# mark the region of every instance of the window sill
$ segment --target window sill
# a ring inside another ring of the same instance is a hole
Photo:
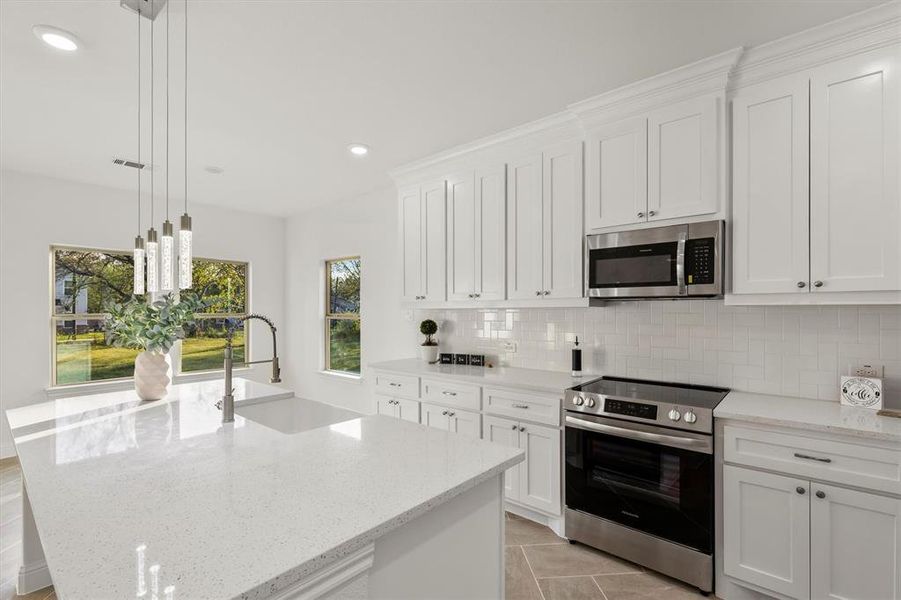
[[[363,379],[362,375],[356,375],[342,372],[325,370],[319,370],[318,373],[323,376],[336,378],[336,379],[358,384],[362,383]]]
[[[45,389],[46,396],[50,400],[66,397],[127,390],[134,388],[133,378],[122,379],[57,386],[51,386]],[[193,382],[219,379],[224,377],[224,372],[219,370],[184,373],[173,376],[173,385]],[[250,373],[253,367],[239,367],[232,370],[235,375]]]

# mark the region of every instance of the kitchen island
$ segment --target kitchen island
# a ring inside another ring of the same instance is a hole
[[[25,548],[20,593],[40,582],[43,556],[58,597],[65,600],[138,597],[181,598],[499,598],[503,596],[503,471],[522,461],[524,452],[380,416],[364,416],[298,398],[280,388],[236,379],[236,422],[222,426],[215,402],[223,392],[221,381],[175,385],[166,400],[140,403],[133,391],[66,398],[6,412],[23,472]]]

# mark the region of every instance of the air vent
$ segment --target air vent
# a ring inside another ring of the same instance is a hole
[[[114,158],[113,161],[114,164],[132,168],[140,169],[144,169],[146,166],[146,164],[119,158]]]

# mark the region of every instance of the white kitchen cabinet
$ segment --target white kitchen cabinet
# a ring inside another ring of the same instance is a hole
[[[816,599],[901,600],[901,500],[812,482],[810,502],[810,567],[811,597]]]
[[[414,400],[376,395],[376,409],[378,415],[384,415],[416,423],[420,423],[420,403]]]
[[[434,428],[446,431],[448,429],[447,416],[448,409],[444,407],[439,406],[423,402],[421,405],[421,424]]]
[[[506,295],[506,188],[505,165],[465,172],[449,177],[447,183],[447,256],[448,300],[503,300]]]
[[[582,190],[582,146],[580,142],[561,144],[513,161],[509,165],[509,180],[507,214],[507,281],[508,297],[512,299],[561,298],[582,298],[583,213]]]
[[[728,575],[789,597],[801,600],[810,598],[810,520],[809,483],[805,480],[726,465],[723,469],[723,510],[724,546],[723,550],[724,572]]]
[[[446,301],[446,241],[445,237],[446,201],[445,180],[428,184],[409,188],[401,192],[400,196],[403,255],[403,300],[412,302],[423,301]]]
[[[586,229],[590,230],[643,222],[647,221],[647,118],[635,117],[604,126],[590,134],[586,140],[587,191],[586,196]]]
[[[808,79],[803,76],[785,78],[740,89],[732,100],[733,144],[733,212],[732,219],[733,251],[732,289],[735,294],[758,293],[791,293],[809,290],[808,84]]]
[[[901,202],[899,183],[899,148],[901,104],[898,70],[901,66],[898,45],[820,66],[810,73],[810,215],[811,249],[810,268],[815,292],[874,291],[901,289],[899,278],[901,243],[899,213]]]
[[[717,192],[719,171],[718,148],[718,108],[719,98],[715,96],[705,96],[671,105],[651,112],[648,116],[648,194],[647,213],[649,221],[654,221],[717,213],[720,205]]]
[[[422,402],[421,409],[421,423],[430,427],[459,434],[476,439],[481,438],[481,415],[474,412],[440,406]]]
[[[560,514],[561,487],[560,478],[561,449],[561,435],[559,429],[485,415],[483,437],[488,440],[520,448],[526,452],[525,461],[513,468],[517,472],[510,478],[515,484],[508,482],[508,486],[512,491],[507,498],[530,508],[554,515]]]

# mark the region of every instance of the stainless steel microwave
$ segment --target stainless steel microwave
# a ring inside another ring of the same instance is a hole
[[[621,232],[587,235],[585,270],[585,287],[591,304],[598,304],[611,300],[651,298],[693,298],[722,296],[724,289],[724,221],[718,220]]]

